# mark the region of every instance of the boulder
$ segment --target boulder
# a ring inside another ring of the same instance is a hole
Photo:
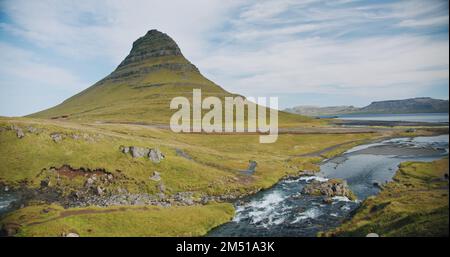
[[[99,186],[97,186],[96,191],[95,193],[100,196],[104,194],[104,193],[103,189]]]
[[[40,185],[43,189],[45,187],[49,187],[50,185],[50,180],[48,179],[44,179],[46,180],[42,180],[40,183]]]
[[[193,205],[194,203],[193,199],[192,198],[192,193],[188,192],[180,192],[176,194],[175,193],[174,200],[184,205]]]
[[[132,146],[128,148],[133,158],[138,158],[146,156],[149,154],[149,149],[141,147]]]
[[[200,203],[204,205],[208,203],[210,200],[211,199],[207,196],[203,196],[200,201]]]
[[[163,193],[158,193],[157,196],[160,200],[162,200],[166,199],[166,195]]]
[[[148,157],[152,162],[157,163],[158,163],[166,157],[158,150],[160,149],[150,149],[149,154],[148,152]]]
[[[27,130],[29,131],[27,132],[34,133],[38,133],[38,129],[34,127],[30,126],[28,126]]]
[[[158,191],[159,189],[159,192],[164,193],[165,193],[166,189],[165,185],[161,182],[161,184],[160,182],[157,186]]]
[[[372,184],[373,186],[381,189],[382,187],[383,189],[383,186],[380,182],[376,181],[373,181]]]
[[[130,149],[130,147],[122,146],[120,146],[119,149],[122,153],[127,154],[129,153]]]
[[[333,201],[331,197],[324,197],[322,200],[323,203],[327,204],[331,204]]]
[[[92,186],[94,183],[94,179],[92,178],[88,178],[86,181],[85,186],[88,187]]]
[[[62,134],[58,133],[52,133],[50,136],[52,140],[56,143],[61,141],[63,138]]]
[[[246,170],[240,171],[243,173],[247,175],[251,175],[256,171],[257,163],[256,161],[252,160],[250,160],[248,166]]]
[[[253,173],[254,172],[256,171],[257,163],[256,161],[252,160],[250,160],[249,163],[247,170]]]
[[[22,129],[19,127],[13,124],[13,125],[10,126],[10,130],[12,130],[16,132],[16,136],[20,139],[24,137],[25,135]]]
[[[370,233],[365,236],[367,237],[378,237],[380,236],[376,233]]]
[[[152,176],[149,178],[154,181],[159,181],[161,180],[160,173],[156,171],[154,171]]]
[[[300,170],[299,172],[299,176],[314,176],[316,172],[311,170]]]
[[[356,198],[347,185],[346,181],[339,179],[331,179],[327,181],[320,181],[314,180],[309,184],[304,187],[301,193],[303,194],[320,196],[320,195],[328,197],[343,196],[347,197],[351,200],[355,200]]]
[[[150,160],[155,163],[158,163],[165,158],[165,155],[158,150],[157,148],[153,149],[143,147],[129,146],[131,147],[121,146],[120,145],[119,149],[122,153],[126,154],[130,153],[131,154],[133,158],[137,158],[146,157]]]
[[[65,237],[80,237],[79,234],[71,232],[71,233],[66,234]]]

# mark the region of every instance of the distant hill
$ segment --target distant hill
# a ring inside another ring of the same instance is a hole
[[[291,113],[294,113],[307,116],[323,116],[328,115],[345,114],[354,112],[359,110],[359,108],[352,106],[333,106],[327,107],[307,106],[296,106],[298,107],[288,108],[284,110]]]
[[[419,97],[421,98],[416,98],[401,100],[397,100],[381,101],[373,102],[369,105],[360,109],[358,112],[367,113],[449,113],[449,101],[445,100],[435,99],[427,97]]]
[[[379,101],[373,102],[369,105],[361,108],[350,106],[317,107],[311,106],[299,106],[287,109],[284,111],[310,116],[321,116],[345,114],[363,113],[372,114],[393,114],[416,113],[449,113],[449,101],[445,100],[435,99],[427,97],[419,97],[410,99]]]

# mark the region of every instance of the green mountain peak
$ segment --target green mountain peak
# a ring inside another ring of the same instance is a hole
[[[69,98],[62,103],[52,108],[30,115],[29,117],[59,119],[67,119],[73,121],[87,122],[91,121],[100,122],[128,122],[168,124],[172,115],[176,110],[169,109],[171,100],[175,97],[182,96],[192,99],[193,89],[201,89],[203,97],[214,96],[221,98],[234,95],[228,92],[213,82],[204,77],[196,67],[184,57],[176,42],[168,35],[157,30],[151,30],[135,41],[129,54],[112,73],[85,90]],[[303,120],[304,117],[280,112],[279,122],[286,120],[293,121]]]
[[[160,123],[167,124],[173,111],[169,109],[170,100],[174,97],[179,96],[191,97],[193,88],[200,88],[205,95],[214,95],[220,97],[226,96],[231,94],[203,76],[195,66],[185,58],[177,44],[170,36],[157,30],[150,30],[143,36],[134,41],[131,51],[112,73],[85,90],[71,97],[55,107],[30,115],[31,117],[75,120],[84,121],[132,122],[149,123]]]

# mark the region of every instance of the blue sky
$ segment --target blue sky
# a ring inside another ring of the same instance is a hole
[[[15,116],[29,114],[55,105],[99,80],[111,72],[129,52],[132,42],[150,29],[157,29],[167,33],[176,40],[185,56],[198,67],[204,75],[229,91],[249,96],[279,96],[280,108],[298,105],[347,105],[364,106],[375,100],[397,99],[421,96],[448,99],[449,69],[449,24],[448,1],[369,1],[347,0],[325,1],[310,0],[218,1],[211,0],[189,1],[102,1],[0,0],[0,116]]]

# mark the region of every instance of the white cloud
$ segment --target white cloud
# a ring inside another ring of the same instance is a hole
[[[232,50],[226,50],[206,58],[201,62],[202,66],[208,67],[207,71],[218,80],[237,91],[244,89],[248,93],[254,94],[260,91],[269,92],[290,93],[313,92],[336,93],[343,92],[360,95],[387,94],[386,90],[399,93],[407,87],[411,90],[429,85],[433,82],[448,79],[448,49],[448,42],[435,41],[431,39],[412,36],[396,36],[394,37],[375,37],[356,40],[349,42],[317,38],[279,43],[252,53],[239,53],[229,54]]]
[[[208,0],[190,1],[177,0],[169,2],[140,0],[130,1],[113,0],[109,1],[54,1],[50,0],[36,1],[17,0],[4,2],[3,7],[11,18],[13,24],[1,24],[1,28],[21,36],[33,43],[59,52],[72,58],[110,58],[113,62],[118,63],[125,57],[131,47],[131,43],[150,29],[156,28],[173,36],[182,45],[186,52],[195,54],[203,47],[201,38],[220,21],[224,14],[234,3],[226,4],[221,2]]]
[[[46,63],[32,52],[7,44],[0,42],[0,51],[2,54],[2,58],[0,58],[0,77],[2,77],[4,82],[12,79],[24,82],[20,87],[33,87],[37,85],[44,85],[52,89],[64,87],[70,90],[80,90],[84,85],[76,75],[62,68]]]
[[[377,98],[405,97],[420,94],[430,88],[449,79],[448,46],[448,32],[446,37],[435,37],[424,31],[398,31],[400,26],[424,29],[431,26],[446,26],[448,22],[448,12],[444,9],[446,2],[415,1],[353,5],[354,1],[334,2],[302,2],[284,1],[276,8],[269,8],[279,2],[269,0],[244,7],[244,18],[231,21],[233,27],[229,30],[226,38],[232,38],[231,42],[200,60],[199,65],[209,77],[230,89],[248,95],[254,95],[260,93],[313,93],[344,94],[353,97],[363,96]]]
[[[441,16],[437,17],[428,18],[420,19],[410,19],[401,21],[398,25],[398,26],[403,27],[416,27],[435,26],[444,25],[449,23],[449,17],[447,16]]]
[[[44,109],[49,108],[59,103],[68,97],[82,90],[88,83],[82,81],[74,74],[69,71],[55,65],[48,63],[31,51],[24,50],[14,46],[0,42],[0,51],[3,55],[0,59],[0,94],[0,115],[19,116],[29,114]]]

